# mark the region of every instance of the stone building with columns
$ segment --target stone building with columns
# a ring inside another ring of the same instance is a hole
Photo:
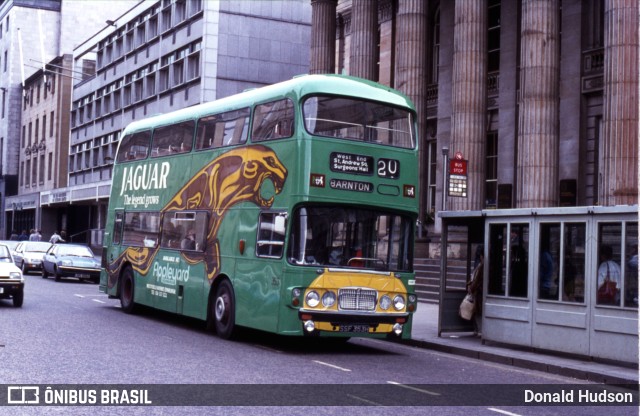
[[[441,230],[437,212],[442,209],[462,211],[483,209],[638,204],[638,81],[639,13],[637,0],[462,0],[448,1],[426,0],[311,0],[312,10],[310,73],[344,73],[373,80],[400,90],[412,99],[417,109],[420,141],[421,220],[434,240]],[[468,197],[443,197],[443,149],[451,155],[459,153],[468,161]]]

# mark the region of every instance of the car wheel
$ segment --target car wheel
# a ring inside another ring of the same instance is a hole
[[[25,275],[26,275],[28,270],[27,269],[25,265],[24,260],[21,265],[21,270],[24,276]]]
[[[43,279],[47,279],[49,277],[48,273],[45,268],[43,264],[42,269],[42,277]]]
[[[130,267],[126,267],[122,274],[120,281],[119,296],[122,310],[126,313],[130,314],[135,312],[135,303],[134,299],[135,289],[135,283],[134,278],[133,271]]]
[[[61,277],[58,271],[57,267],[54,267],[54,279],[57,283],[58,282],[61,280]]]
[[[13,295],[13,306],[16,307],[22,307],[24,298],[24,294],[23,290],[22,290]]]
[[[235,317],[235,305],[233,288],[231,284],[228,280],[223,280],[217,288],[211,312],[215,323],[215,328],[218,336],[224,339],[232,339],[236,332]]]

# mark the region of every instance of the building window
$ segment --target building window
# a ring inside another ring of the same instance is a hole
[[[434,14],[432,38],[431,53],[431,65],[430,84],[437,84],[438,80],[439,57],[440,37],[440,9],[438,8]]]
[[[44,140],[46,136],[46,115],[43,115],[42,128],[42,139]]]
[[[437,162],[437,140],[432,140],[428,142],[428,167],[427,190],[427,213],[426,213],[428,221],[432,222],[435,221],[436,209],[436,184]]]
[[[189,55],[187,62],[188,68],[187,66],[188,74],[187,79],[192,80],[200,76],[200,52],[196,52]]]
[[[151,39],[157,36],[158,32],[158,18],[159,17],[155,16],[149,20],[149,39]]]
[[[169,4],[168,6],[163,9],[162,13],[161,32],[164,32],[170,29],[172,24],[171,21],[171,5]]]
[[[501,7],[500,0],[490,0],[488,10],[488,36],[487,41],[488,59],[487,72],[499,71],[500,51],[500,19]]]
[[[45,157],[43,153],[41,156],[40,154],[40,162],[39,181],[40,185],[43,185],[44,183],[44,177],[45,167],[44,165],[45,161]]]
[[[175,12],[175,24],[177,24],[185,19],[186,15],[186,4],[185,0],[178,0],[176,1]]]
[[[169,69],[170,68],[166,67],[159,70],[159,83],[158,88],[159,92],[163,92],[169,88]]]
[[[22,133],[21,148],[23,148],[25,147],[26,137],[26,127],[24,124],[22,127]]]
[[[175,62],[173,66],[173,85],[176,86],[182,84],[184,81],[184,61],[185,60],[181,59],[180,60]]]
[[[144,80],[140,79],[135,82],[134,87],[134,102],[138,102],[138,101],[142,100],[143,96],[143,81]]]
[[[29,188],[30,187],[31,179],[30,181],[31,164],[31,160],[27,160],[26,163],[26,167],[25,171],[26,175],[25,180],[25,187]]]
[[[498,135],[496,131],[487,133],[486,152],[485,179],[485,208],[497,208],[497,204],[498,192],[497,188],[498,178],[497,172],[498,166]]]
[[[52,171],[53,157],[53,153],[51,152],[49,152],[48,157],[48,170],[47,179],[50,181],[52,178]]]
[[[49,131],[50,133],[50,137],[53,137],[54,133],[54,111],[51,111],[50,116],[50,127]]]
[[[146,97],[150,97],[154,95],[155,95],[156,91],[155,81],[156,77],[154,73],[147,75],[146,82]]]
[[[140,23],[137,27],[137,36],[136,34],[137,39],[136,46],[139,46],[143,44],[146,40],[145,26],[144,23]]]

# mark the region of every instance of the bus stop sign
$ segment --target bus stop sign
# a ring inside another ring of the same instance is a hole
[[[460,197],[467,197],[467,160],[463,160],[462,154],[458,152],[455,156],[455,158],[449,161],[449,187],[448,192],[449,196]]]

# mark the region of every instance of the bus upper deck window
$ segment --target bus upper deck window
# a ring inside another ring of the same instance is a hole
[[[268,103],[257,105],[254,112],[253,121],[252,140],[256,141],[271,140],[290,137],[294,134],[294,110],[293,103],[289,98]]]
[[[250,111],[248,107],[243,109],[236,110],[201,118],[198,122],[196,145],[196,149],[200,150],[202,149],[215,148],[245,143],[247,139]]]
[[[403,148],[415,148],[415,142],[412,113],[408,109],[392,106],[387,104],[346,97],[322,96],[311,96],[304,100],[303,111],[306,131],[313,135],[365,142]]]
[[[160,127],[154,130],[153,137],[152,151],[151,153],[152,157],[162,156],[179,153],[185,153],[191,151],[195,126],[195,121],[187,121],[181,123]]]
[[[150,145],[151,131],[143,131],[132,134],[127,134],[122,138],[119,149],[118,148],[117,162],[122,162],[132,160],[136,160],[145,159],[148,154]]]

